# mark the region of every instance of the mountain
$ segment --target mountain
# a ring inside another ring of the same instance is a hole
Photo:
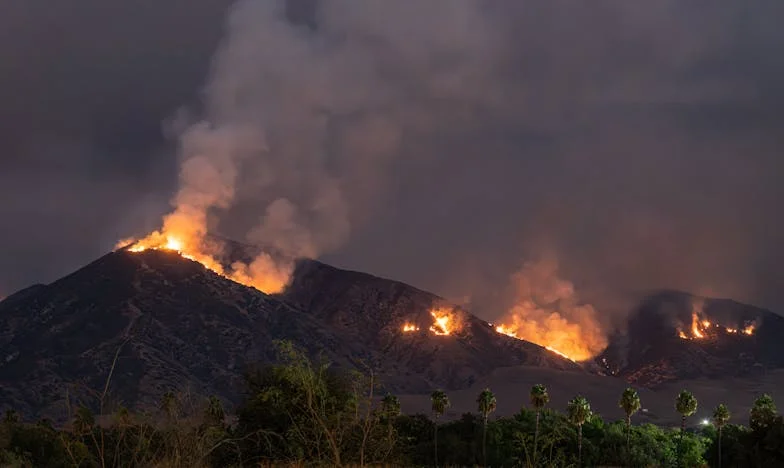
[[[134,408],[147,408],[156,404],[164,392],[188,389],[199,395],[215,394],[230,402],[237,402],[243,392],[243,373],[249,366],[275,361],[275,339],[289,339],[315,356],[321,354],[338,366],[373,370],[390,392],[424,393],[438,387],[449,389],[465,388],[493,370],[505,366],[523,365],[581,372],[583,368],[536,345],[493,332],[491,325],[451,305],[437,296],[400,283],[305,260],[299,262],[288,290],[275,297],[228,280],[173,252],[152,250],[136,253],[120,250],[109,254],[49,285],[36,285],[0,301],[0,410],[11,407],[29,416],[45,416],[61,421],[65,415],[65,398],[95,406],[110,373],[109,400]],[[429,311],[436,306],[454,312],[460,323],[449,336],[438,336],[428,330],[434,323]],[[406,321],[418,327],[418,331],[402,332]]]
[[[726,299],[713,299],[697,297],[683,292],[663,291],[646,298],[629,318],[627,330],[614,336],[608,347],[596,360],[613,375],[620,376],[629,382],[651,388],[672,381],[703,377],[714,379],[758,375],[772,369],[784,367],[784,343],[780,340],[784,333],[784,318],[772,312]]]

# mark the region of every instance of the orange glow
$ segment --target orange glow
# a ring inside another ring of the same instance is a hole
[[[523,339],[518,337],[515,331],[511,327],[501,324],[503,325],[499,325],[495,328],[496,332],[518,339]],[[562,357],[577,363],[575,359],[553,347],[549,346],[542,346],[546,349]],[[591,355],[582,359],[583,360],[590,359]]]
[[[419,331],[419,327],[411,323],[405,323],[403,326],[402,331],[405,332],[412,332]]]
[[[269,294],[281,293],[289,281],[291,267],[279,267],[268,255],[262,254],[249,264],[238,262],[226,268],[215,258],[220,254],[221,246],[208,240],[203,224],[196,219],[183,212],[176,211],[165,218],[163,228],[159,231],[155,231],[142,239],[126,239],[119,242],[115,248],[127,247],[127,251],[135,253],[151,250],[162,250],[175,252],[185,258],[199,263],[206,268],[221,276],[246,286],[252,287]]]
[[[692,312],[692,323],[691,330],[693,338],[704,338],[705,336],[700,328],[701,323],[700,322],[696,312]]]
[[[454,309],[441,307],[430,310],[430,313],[434,320],[434,324],[430,326],[429,330],[436,335],[441,336],[448,336],[458,331],[461,327],[461,322],[460,318]]]
[[[716,332],[710,330],[723,330],[728,334],[735,334],[742,333],[746,335],[753,335],[756,326],[754,322],[741,329],[730,327],[725,327],[717,323],[712,322],[703,316],[703,312],[704,300],[695,300],[692,309],[691,325],[689,330],[690,334],[685,333],[682,328],[677,328],[678,336],[682,339],[690,340],[693,339],[702,339],[711,336],[716,336]]]

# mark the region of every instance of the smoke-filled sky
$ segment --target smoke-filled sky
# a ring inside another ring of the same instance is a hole
[[[48,282],[102,255],[120,238],[157,229],[185,180],[206,181],[196,171],[182,169],[184,134],[203,152],[193,128],[216,128],[206,144],[229,169],[229,203],[211,207],[211,228],[225,235],[319,258],[336,265],[398,279],[478,307],[500,306],[526,262],[545,258],[601,316],[628,293],[666,287],[737,299],[784,311],[784,224],[779,205],[784,198],[784,32],[779,25],[784,6],[780,0],[630,1],[350,0],[240,0],[70,1],[8,0],[0,16],[0,297],[35,282]]]

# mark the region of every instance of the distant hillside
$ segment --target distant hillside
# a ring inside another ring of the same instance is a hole
[[[701,377],[720,378],[759,375],[769,369],[784,367],[784,318],[772,312],[729,300],[701,298],[686,293],[666,291],[647,297],[629,318],[627,332],[613,337],[608,348],[596,361],[612,373],[636,384],[651,387],[676,380]]]
[[[450,336],[437,336],[428,330],[433,324],[432,307],[452,308],[443,299],[404,284],[359,273],[343,271],[314,261],[300,261],[291,286],[283,295],[270,296],[228,280],[170,251],[114,252],[49,285],[36,285],[0,301],[0,410],[11,407],[28,414],[62,419],[66,392],[75,399],[94,402],[86,389],[101,390],[118,352],[110,391],[113,401],[133,407],[150,407],[167,391],[189,389],[202,395],[215,394],[228,401],[237,401],[244,389],[242,374],[249,365],[274,361],[274,339],[290,339],[313,355],[322,354],[340,366],[373,369],[389,390],[409,393],[426,392],[438,386],[448,389],[466,388],[496,368],[521,364],[581,372],[581,367],[538,346],[495,333],[487,323],[462,311],[463,325]],[[401,330],[405,321],[416,325],[420,330],[405,333]]]

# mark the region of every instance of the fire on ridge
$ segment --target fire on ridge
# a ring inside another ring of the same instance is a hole
[[[695,306],[692,311],[692,315],[690,327],[686,328],[677,328],[678,337],[684,340],[700,340],[713,338],[719,334],[742,335],[750,336],[754,335],[757,325],[753,322],[745,322],[742,327],[729,327],[713,322],[703,315],[701,306]]]

